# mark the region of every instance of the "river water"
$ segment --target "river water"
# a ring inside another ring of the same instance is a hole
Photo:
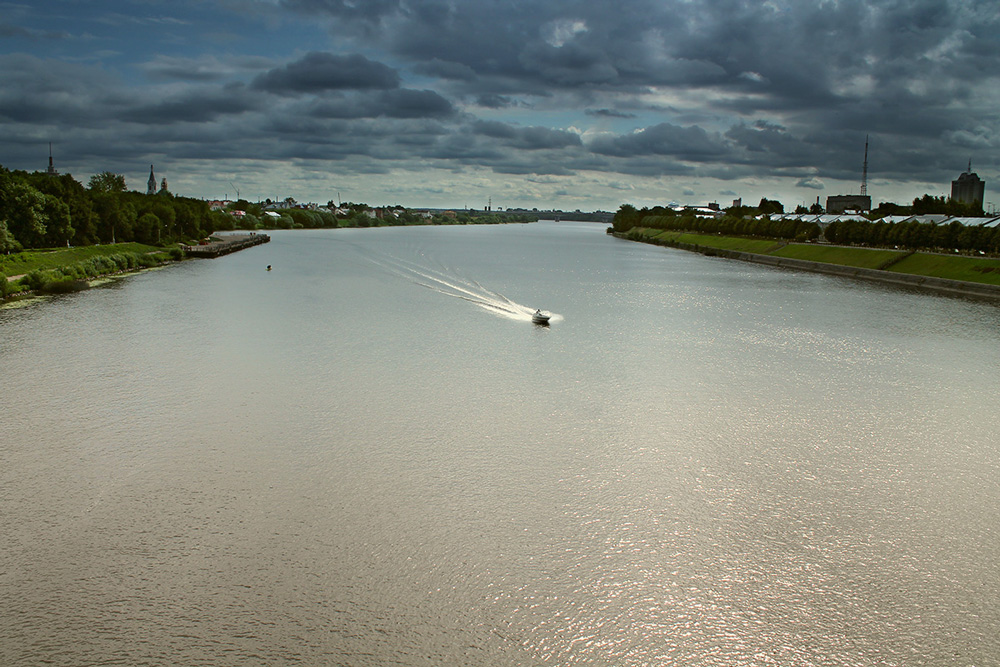
[[[218,259],[192,261],[0,314],[0,665],[953,665],[1000,666],[1000,306],[821,276],[795,273],[613,239],[595,224],[546,222],[526,225],[275,232],[272,243]],[[529,322],[534,307],[554,313],[549,328]]]

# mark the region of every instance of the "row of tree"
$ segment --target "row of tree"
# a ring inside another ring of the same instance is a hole
[[[942,196],[937,197],[927,194],[919,198],[915,198],[909,206],[900,205],[890,202],[883,202],[868,215],[872,219],[879,219],[889,215],[911,215],[944,214],[951,216],[966,217],[984,216],[984,210],[981,203],[966,203]]]
[[[832,222],[823,230],[815,223],[789,220],[771,219],[767,215],[737,216],[728,209],[725,215],[715,218],[697,217],[692,211],[678,212],[660,207],[638,209],[628,204],[621,206],[613,221],[614,231],[623,233],[634,227],[644,227],[656,229],[808,241],[823,237],[831,243],[846,245],[904,248],[914,250],[943,250],[1000,254],[1000,227],[985,227],[962,224],[956,221],[941,225],[914,221],[893,223],[876,220],[845,220]]]
[[[430,217],[397,206],[387,209],[381,218],[372,217],[370,206],[360,203],[343,204],[338,208],[347,212],[337,216],[333,211],[284,208],[277,212],[267,211],[263,205],[241,200],[231,203],[225,211],[211,211],[206,201],[176,196],[163,189],[154,196],[128,190],[123,176],[109,171],[94,175],[86,187],[69,175],[54,176],[44,172],[11,171],[0,166],[0,252],[7,253],[19,250],[133,241],[155,245],[195,241],[219,230],[246,229],[278,229],[364,227],[384,225],[497,223],[534,221],[538,216],[520,213],[461,211],[457,213],[438,213]]]
[[[132,241],[153,244],[199,239],[228,224],[227,215],[209,210],[208,204],[200,200],[174,196],[165,191],[152,195],[127,191],[123,176],[107,172],[93,176],[86,188],[70,175],[53,176],[43,172],[10,171],[0,166],[0,253],[26,249]]]
[[[373,217],[373,208],[363,203],[343,203],[338,206],[330,202],[326,210],[318,209],[285,208],[278,211],[269,211],[262,205],[240,200],[228,206],[230,212],[238,211],[243,214],[238,218],[231,216],[223,223],[230,226],[216,229],[231,229],[233,225],[250,229],[313,229],[347,227],[395,226],[437,224],[492,224],[537,221],[537,216],[532,214],[465,210],[451,213],[439,212],[430,216],[399,206],[382,208],[381,217]],[[338,209],[344,213],[335,214],[331,208]]]
[[[674,231],[690,231],[703,233],[774,238],[803,241],[813,240],[821,234],[820,227],[815,223],[796,220],[771,220],[769,216],[744,215],[742,211],[727,210],[725,215],[717,217],[699,217],[692,211],[679,212],[669,208],[660,207],[637,209],[629,204],[621,206],[613,220],[613,229],[618,232],[625,232],[635,226]]]
[[[985,227],[962,224],[956,221],[940,225],[915,221],[892,223],[880,221],[860,221],[846,220],[831,223],[824,231],[825,238],[832,243],[876,247],[897,247],[910,249],[949,250],[995,254],[1000,253],[1000,227]]]

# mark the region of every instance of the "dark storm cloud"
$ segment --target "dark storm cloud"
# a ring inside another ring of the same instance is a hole
[[[541,127],[518,127],[495,121],[479,121],[474,123],[472,129],[476,134],[498,140],[505,145],[525,150],[560,148],[582,145],[579,136],[571,132]]]
[[[522,0],[484,0],[479,2],[449,3],[431,1],[363,3],[363,12],[349,3],[312,0],[284,0],[283,5],[300,13],[331,16],[339,37],[352,32],[343,26],[353,24],[366,42],[374,40],[398,56],[439,75],[486,87],[505,84],[536,91],[548,86],[565,88],[583,85],[629,88],[639,85],[690,85],[738,78],[742,72],[723,50],[706,48],[692,32],[707,32],[705,23],[728,18],[734,13],[728,2],[687,3],[652,0],[631,0],[623,5],[575,0],[556,0],[544,4]],[[780,35],[777,24],[761,40]]]
[[[282,3],[288,7],[307,14],[314,13],[328,14],[341,19],[376,23],[383,17],[405,11],[402,0],[288,0]]]
[[[902,125],[924,126],[919,133],[942,132],[960,120],[958,109],[929,120],[923,118],[949,106],[1000,64],[994,37],[1000,27],[999,14],[985,3],[920,0],[879,3],[852,0],[818,3],[745,3],[732,0],[679,1],[635,0],[620,4],[557,0],[541,4],[516,0],[449,3],[431,1],[358,3],[312,0],[285,0],[284,5],[297,11],[335,17],[337,34],[345,35],[344,22],[366,25],[365,41],[375,41],[420,69],[463,83],[465,92],[511,95],[557,89],[597,88],[632,93],[642,86],[705,87],[730,93],[710,103],[751,117],[763,113],[832,113],[873,98],[889,111],[893,99],[906,92],[915,97],[916,107],[896,121]],[[879,104],[870,113],[856,119],[855,128],[862,129],[878,116]],[[966,79],[968,86],[949,83],[954,79]]]
[[[261,107],[261,101],[258,95],[251,94],[243,84],[233,84],[219,89],[189,89],[178,95],[172,95],[156,102],[138,105],[119,116],[123,120],[140,123],[168,124],[173,123],[199,123],[211,121],[223,116],[232,116]]]
[[[395,118],[419,118],[446,117],[454,114],[454,109],[451,103],[440,95],[432,91],[424,90],[399,89],[384,92],[379,94],[379,102],[385,110],[385,115]]]
[[[385,117],[390,118],[443,118],[453,115],[455,111],[451,103],[435,92],[424,90],[397,89],[393,90],[343,95],[325,98],[318,102],[309,110],[310,114],[319,117],[349,119]]]
[[[310,52],[301,59],[257,76],[251,85],[258,90],[276,93],[320,93],[326,91],[352,89],[391,89],[399,86],[400,78],[397,72],[384,64],[372,61],[361,55],[340,55],[322,52]]]
[[[0,22],[0,39],[7,38],[25,38],[31,40],[47,40],[64,39],[69,36],[66,32],[45,31],[30,29],[20,26],[8,23]]]
[[[151,79],[203,82],[224,81],[234,76],[246,73],[255,73],[270,67],[271,60],[260,57],[249,57],[231,58],[224,60],[210,56],[198,58],[161,56],[139,66]]]
[[[772,167],[807,166],[816,156],[816,147],[806,144],[803,140],[789,132],[785,127],[762,120],[758,120],[751,125],[740,123],[732,127],[725,133],[725,137],[742,150],[744,154],[739,160],[746,163],[766,162]]]
[[[231,28],[243,41],[227,42],[224,54],[200,32],[185,43],[131,44],[125,33],[168,26],[212,30],[190,7],[143,0],[152,15],[127,16],[131,4],[113,6],[114,14],[93,15],[93,24],[130,26],[120,37],[68,56],[0,55],[0,128],[7,137],[64,135],[74,140],[81,154],[110,155],[124,144],[129,151],[226,158],[345,160],[491,169],[499,173],[564,175],[589,170],[650,177],[781,178],[800,188],[817,189],[830,180],[859,178],[866,135],[871,135],[871,172],[883,178],[941,180],[972,157],[977,164],[995,164],[1000,133],[998,13],[991,4],[969,0],[837,0],[822,2],[715,0],[629,0],[599,4],[588,0],[272,0],[230,0],[212,7],[233,20],[256,12],[268,20]],[[0,44],[41,54],[87,39],[40,42],[46,27],[34,6],[24,5],[0,24]],[[330,45],[316,47],[320,25]],[[81,10],[85,3],[64,3],[64,11]]]
[[[732,155],[731,148],[722,137],[696,126],[682,127],[666,123],[662,123],[630,134],[609,138],[599,138],[590,144],[590,149],[599,154],[617,157],[645,156],[650,155],[672,156],[683,160],[700,161],[716,160]]]
[[[477,74],[470,66],[455,62],[446,62],[435,59],[425,62],[418,62],[413,65],[414,72],[426,76],[448,80],[465,81],[472,81],[477,78]]]
[[[112,114],[116,102],[114,90],[119,86],[115,80],[102,71],[74,64],[45,60],[25,54],[0,55],[0,119],[29,123],[62,123],[87,126]]]
[[[485,94],[477,97],[476,102],[477,105],[485,108],[498,109],[508,108],[518,106],[518,101],[514,98],[507,96],[492,94]]]
[[[526,46],[519,56],[520,63],[526,70],[544,81],[558,86],[601,85],[618,82],[621,76],[613,61],[605,54],[593,49],[581,40],[578,42],[563,44],[557,46],[546,43],[533,43]]]
[[[590,116],[610,118],[617,118],[628,119],[635,118],[636,114],[608,109],[588,109],[584,112]]]

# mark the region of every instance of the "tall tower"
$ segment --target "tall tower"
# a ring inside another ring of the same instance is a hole
[[[867,196],[867,182],[868,160],[868,152],[869,138],[866,134],[866,140],[865,153],[863,167],[863,176],[860,194],[863,196]]]
[[[863,165],[863,174],[860,194],[843,195],[829,196],[827,199],[826,210],[828,214],[838,214],[850,211],[867,212],[871,210],[871,198],[867,193],[868,150],[869,146],[869,138],[866,134],[865,155]]]
[[[58,176],[59,172],[54,168],[52,152],[52,145],[50,141],[49,145],[50,151],[47,173],[50,176]]]
[[[153,165],[151,165],[150,170],[150,175],[147,184],[147,194],[152,195],[156,194],[157,190],[157,184],[156,179],[153,172]]]

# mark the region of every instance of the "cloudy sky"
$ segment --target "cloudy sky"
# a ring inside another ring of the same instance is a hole
[[[0,164],[11,169],[43,170],[51,141],[57,168],[85,183],[94,172],[124,173],[131,189],[144,189],[150,163],[176,194],[197,197],[285,198],[439,207],[511,207],[615,210],[622,203],[645,205],[779,198],[788,208],[860,189],[866,135],[870,136],[868,191],[875,201],[906,202],[925,193],[944,194],[969,162],[987,185],[987,203],[1000,200],[1000,10],[995,2],[974,0],[170,0],[0,0]]]

